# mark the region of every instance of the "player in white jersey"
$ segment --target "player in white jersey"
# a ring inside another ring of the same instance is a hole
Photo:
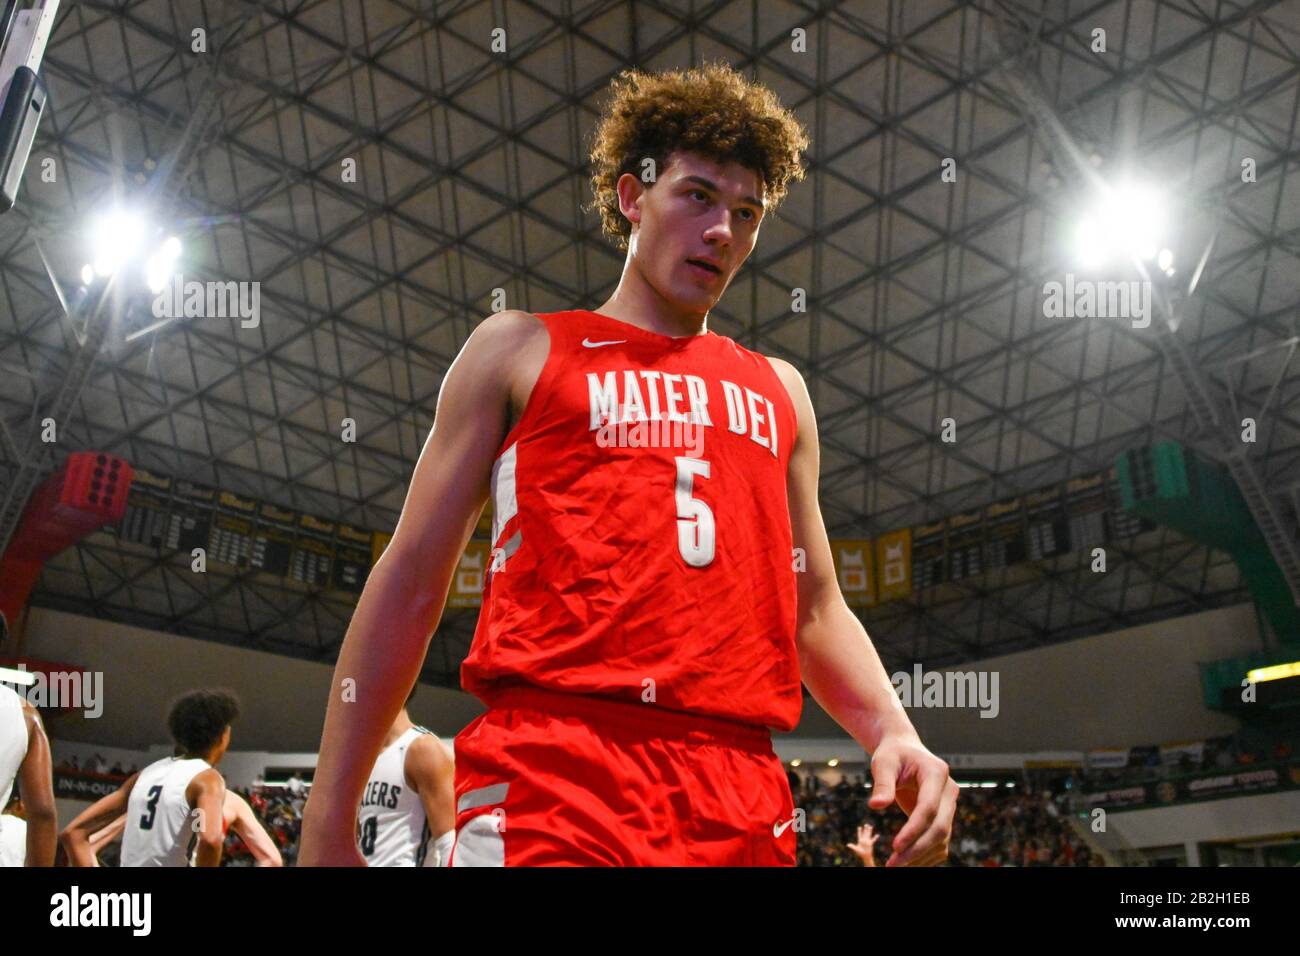
[[[223,805],[223,832],[237,834],[248,849],[257,867],[283,867],[283,858],[274,841],[257,819],[251,807],[239,794],[227,788]],[[97,855],[124,832],[127,818],[125,813],[107,827],[91,836],[90,841],[95,856],[90,866],[99,866]],[[191,855],[191,865],[195,865],[197,849]]]
[[[15,793],[11,798],[9,805],[0,816],[0,868],[25,866],[27,825],[23,813],[21,798]]]
[[[454,839],[454,766],[450,750],[431,731],[413,724],[404,705],[386,737],[365,789],[358,814],[358,848],[370,867],[409,867],[446,865]],[[415,695],[413,689],[406,703]]]
[[[201,690],[188,693],[173,704],[167,723],[176,745],[177,755],[156,762],[129,778],[118,790],[91,805],[63,830],[62,841],[73,866],[95,866],[91,836],[122,815],[126,815],[120,866],[188,866],[193,845],[197,844],[196,866],[219,866],[224,839],[223,814],[226,789],[223,779],[215,767],[229,747],[232,723],[238,715],[238,702],[226,691]]]
[[[16,779],[25,799],[26,823],[24,863],[28,866],[53,866],[57,844],[57,819],[54,801],[50,749],[37,709],[7,686],[0,685],[0,807],[7,805]],[[8,637],[7,620],[0,612],[0,647]]]

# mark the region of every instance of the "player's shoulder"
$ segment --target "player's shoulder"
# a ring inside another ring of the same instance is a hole
[[[545,322],[534,313],[521,310],[503,310],[489,315],[477,325],[471,335],[471,339],[475,339],[484,344],[516,348],[525,345],[530,339],[547,334]]]
[[[415,754],[418,758],[438,762],[448,761],[452,758],[450,749],[438,736],[428,729],[416,724],[413,728],[418,733],[408,746],[407,751],[408,755]]]
[[[781,358],[769,355],[762,355],[772,366],[778,375],[801,377],[797,369],[789,362]]]
[[[32,728],[37,728],[43,730],[43,722],[38,708],[20,695],[14,694],[18,699],[21,711],[25,722]],[[11,689],[9,693],[14,693]],[[4,688],[6,691],[10,688]]]
[[[499,372],[510,375],[523,356],[540,353],[549,346],[549,333],[544,322],[532,313],[519,310],[504,310],[487,316],[474,328],[456,360],[456,364],[485,380],[500,380]]]
[[[220,771],[205,762],[203,767],[194,767],[195,772],[191,779],[191,785],[200,787],[217,789],[225,787],[225,781]]]
[[[769,362],[774,371],[785,386],[790,397],[796,404],[802,404],[802,400],[807,393],[806,384],[801,373],[792,363],[778,357],[765,355],[763,357]]]

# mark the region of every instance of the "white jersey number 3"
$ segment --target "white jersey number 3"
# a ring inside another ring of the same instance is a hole
[[[713,512],[706,503],[692,496],[694,477],[699,476],[707,479],[710,475],[710,464],[705,460],[686,457],[676,457],[676,480],[675,493],[679,550],[686,563],[693,567],[704,567],[712,563],[715,553],[715,522]]]

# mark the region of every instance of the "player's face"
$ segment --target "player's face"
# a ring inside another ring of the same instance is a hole
[[[654,186],[642,191],[636,202],[641,214],[631,241],[631,251],[643,276],[662,297],[689,311],[706,313],[720,298],[734,276],[754,248],[763,215],[763,186],[759,173],[733,162],[722,163],[689,153],[671,153]],[[713,262],[713,270],[691,261]]]

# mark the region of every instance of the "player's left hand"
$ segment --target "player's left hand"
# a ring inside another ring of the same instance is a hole
[[[882,811],[896,801],[909,818],[908,822],[895,836],[886,866],[924,866],[937,865],[946,861],[959,788],[949,775],[949,766],[929,751],[915,735],[885,735],[878,744],[871,758],[873,794],[869,801],[870,809]]]

